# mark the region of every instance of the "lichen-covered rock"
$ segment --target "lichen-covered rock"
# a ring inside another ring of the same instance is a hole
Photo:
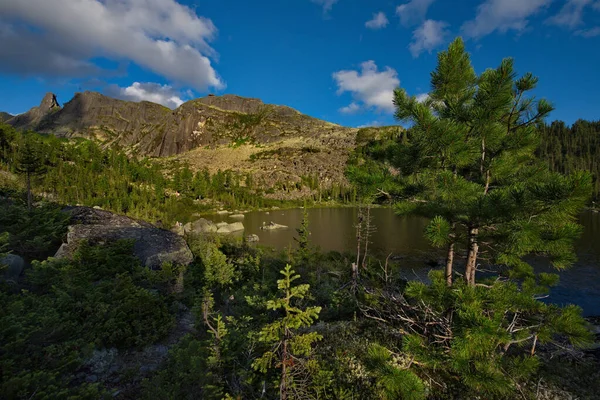
[[[200,218],[200,219],[190,223],[185,224],[183,228],[186,234],[214,233],[223,234],[228,234],[236,232],[243,231],[244,227],[241,222],[237,222],[231,223],[223,222],[215,223],[204,218]]]
[[[193,261],[193,255],[183,238],[172,232],[157,228],[147,222],[135,220],[128,217],[115,214],[107,211],[84,207],[69,207],[64,210],[72,216],[72,224],[68,227],[67,242],[63,244],[54,256],[58,258],[71,256],[81,241],[86,240],[92,244],[100,244],[123,239],[129,239],[134,241],[133,252],[141,261],[144,266],[154,269],[160,267],[165,261],[181,265],[187,265]]]
[[[216,233],[218,228],[216,224],[204,218],[201,218],[197,220],[184,225],[184,231],[186,234],[193,233]]]
[[[217,224],[218,228],[217,233],[222,234],[227,234],[242,231],[244,230],[244,225],[240,222],[235,222],[230,224],[226,223],[223,223]]]
[[[271,222],[267,224],[263,223],[263,224],[260,228],[260,229],[265,230],[275,230],[288,228],[288,226],[275,223],[272,220]]]
[[[260,241],[259,236],[255,234],[251,234],[247,236],[246,239],[247,242],[253,242],[255,243]]]

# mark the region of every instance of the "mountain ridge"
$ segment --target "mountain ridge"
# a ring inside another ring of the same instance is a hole
[[[229,169],[251,174],[264,183],[266,187],[288,187],[308,177],[317,177],[324,186],[347,183],[344,172],[349,155],[355,147],[357,128],[348,128],[303,114],[288,106],[265,104],[262,100],[230,94],[219,96],[212,95],[188,101],[174,110],[148,101],[134,102],[112,98],[96,92],[80,92],[61,107],[55,95],[48,93],[39,105],[25,113],[11,118],[7,123],[18,129],[25,129],[66,138],[83,137],[100,142],[104,146],[118,148],[133,156],[173,157],[184,161],[196,170],[207,168],[212,171]]]
[[[5,122],[14,117],[12,114],[5,112],[1,112],[0,110],[0,123],[1,123]]]
[[[290,107],[263,103],[260,99],[243,97],[231,94],[220,96],[213,95],[188,101],[173,110],[156,103],[147,101],[135,102],[117,99],[95,92],[77,92],[62,108],[54,94],[47,92],[39,106],[5,121],[17,129],[26,129],[62,137],[82,136],[125,147],[140,155],[169,156],[182,153],[201,146],[243,141],[270,142],[280,136],[295,134],[312,136],[316,128],[331,127],[350,129],[305,115]]]

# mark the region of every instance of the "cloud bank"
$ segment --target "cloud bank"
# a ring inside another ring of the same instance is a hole
[[[211,60],[217,58],[217,52],[207,44],[216,34],[217,30],[211,20],[197,15],[195,11],[173,0],[29,0],[25,1],[0,1],[0,39],[3,45],[3,60],[0,71],[29,75],[77,77],[100,73],[100,68],[89,60],[100,58],[119,61],[130,61],[170,80],[204,91],[211,87],[219,89],[226,86],[213,67]]]

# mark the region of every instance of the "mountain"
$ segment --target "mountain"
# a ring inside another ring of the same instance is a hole
[[[9,119],[13,118],[13,115],[10,114],[5,112],[0,112],[0,123],[2,123],[9,120]]]
[[[132,155],[159,157],[173,157],[184,160],[196,169],[207,168],[212,171],[230,169],[252,174],[268,186],[293,184],[308,176],[318,176],[320,181],[326,185],[346,183],[343,173],[349,153],[354,149],[357,129],[344,127],[305,115],[287,106],[264,104],[261,100],[233,95],[209,96],[189,101],[174,110],[147,101],[133,102],[111,98],[95,92],[78,93],[61,108],[54,93],[47,93],[39,106],[6,122],[18,129],[28,129],[61,137],[84,137],[98,141],[107,146],[115,146]]]

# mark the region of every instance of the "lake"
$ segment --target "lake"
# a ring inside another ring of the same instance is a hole
[[[369,253],[383,260],[391,253],[401,267],[402,276],[407,279],[419,279],[426,280],[427,273],[432,267],[426,262],[435,261],[444,257],[443,252],[430,246],[423,236],[423,231],[427,223],[425,219],[417,217],[399,217],[389,208],[372,208],[371,214],[375,230],[370,237]],[[584,233],[576,245],[578,260],[571,269],[559,272],[560,284],[552,290],[549,300],[557,304],[576,304],[582,307],[585,315],[600,315],[600,213],[586,212],[581,215],[580,221],[584,227]],[[315,208],[308,210],[310,237],[311,243],[323,251],[356,252],[356,233],[355,226],[358,215],[358,208]],[[304,210],[300,209],[260,211],[246,213],[243,222],[245,229],[244,235],[255,234],[259,236],[261,245],[281,249],[295,246],[294,236],[297,236],[296,230],[301,224]],[[556,272],[545,260],[538,258],[530,260],[538,272]],[[272,222],[288,226],[287,229],[269,231],[259,229],[263,224]],[[228,216],[215,216],[211,220],[233,222]]]

